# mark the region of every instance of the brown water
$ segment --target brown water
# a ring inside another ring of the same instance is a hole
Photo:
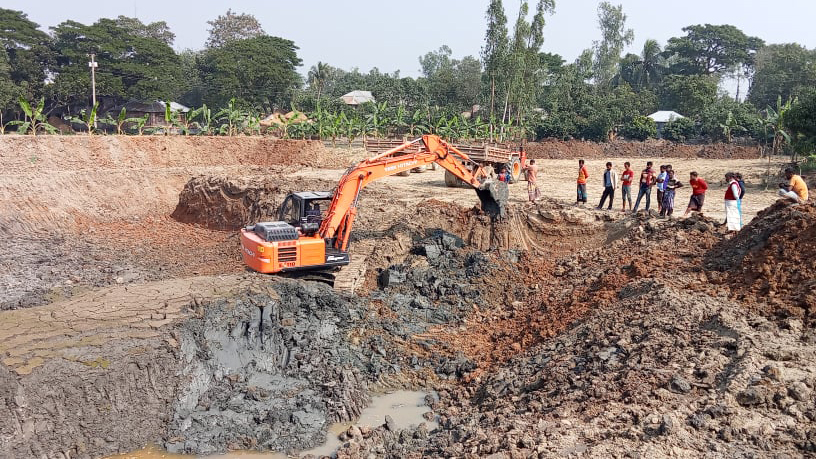
[[[398,391],[388,394],[372,397],[372,402],[361,414],[360,418],[355,423],[339,423],[329,426],[325,444],[309,450],[303,451],[294,456],[289,456],[283,453],[275,452],[234,451],[219,455],[203,456],[172,454],[153,446],[149,446],[133,452],[108,457],[107,459],[188,459],[194,458],[205,459],[283,459],[309,454],[320,456],[332,456],[341,444],[338,436],[352,425],[377,427],[385,423],[385,415],[391,416],[398,428],[405,428],[425,422],[430,430],[436,427],[436,423],[426,421],[422,415],[430,410],[424,403],[425,393],[414,391]]]

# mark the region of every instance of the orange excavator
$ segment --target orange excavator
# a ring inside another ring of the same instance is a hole
[[[259,223],[242,228],[240,237],[244,262],[253,270],[263,273],[273,273],[309,270],[327,270],[349,264],[349,241],[356,214],[360,192],[368,184],[381,178],[426,165],[436,163],[475,189],[481,201],[482,210],[495,218],[502,218],[508,195],[506,183],[493,180],[485,169],[456,148],[434,135],[425,135],[420,138],[403,144],[352,166],[340,179],[334,192],[301,192],[288,194],[279,210],[278,221]]]

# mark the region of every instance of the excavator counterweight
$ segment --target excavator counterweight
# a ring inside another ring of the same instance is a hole
[[[348,247],[361,190],[368,184],[381,178],[433,163],[437,164],[475,189],[483,211],[495,219],[504,217],[509,194],[506,183],[492,180],[486,171],[464,153],[434,135],[425,135],[420,138],[391,149],[352,166],[340,179],[334,192],[302,192],[289,194],[282,205],[276,222],[261,222],[241,229],[242,254],[245,264],[255,271],[267,273],[330,269],[346,265],[350,262]]]

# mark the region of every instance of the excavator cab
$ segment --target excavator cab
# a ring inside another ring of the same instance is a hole
[[[288,223],[294,227],[299,228],[301,233],[308,236],[312,236],[318,231],[323,219],[331,203],[333,196],[333,192],[296,192],[288,195],[285,199],[279,210],[278,220]]]

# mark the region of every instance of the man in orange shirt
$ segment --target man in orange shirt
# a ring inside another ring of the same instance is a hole
[[[803,203],[807,201],[809,197],[809,192],[806,184],[800,175],[795,174],[792,168],[789,167],[785,169],[785,175],[789,182],[788,184],[781,183],[780,186],[779,195],[796,203]]]
[[[587,169],[584,164],[584,159],[579,159],[579,165],[577,183],[577,197],[576,206],[580,203],[587,203],[587,196],[586,185],[588,177],[588,173]]]

